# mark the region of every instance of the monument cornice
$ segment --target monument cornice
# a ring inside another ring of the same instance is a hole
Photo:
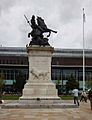
[[[34,45],[30,45],[32,46],[27,46],[27,52],[32,51],[51,51],[53,54],[54,48],[55,47],[48,46],[44,46]]]

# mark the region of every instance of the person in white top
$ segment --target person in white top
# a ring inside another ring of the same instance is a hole
[[[74,98],[74,104],[78,103],[77,104],[79,107],[78,95],[79,92],[78,89],[75,88],[72,92],[73,92]]]

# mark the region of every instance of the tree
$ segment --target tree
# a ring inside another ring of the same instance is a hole
[[[4,86],[5,82],[4,79],[4,75],[2,74],[0,74],[0,100],[2,96],[2,90]]]
[[[88,89],[92,88],[92,80],[86,80],[86,88]]]
[[[60,80],[56,80],[55,85],[56,83],[56,88],[58,91],[58,95],[62,94],[61,93],[61,87]]]
[[[24,74],[22,72],[18,72],[20,73],[16,76],[16,82],[14,83],[15,89],[18,91],[16,92],[21,92],[22,94],[22,90],[24,87],[24,85],[26,82]]]
[[[73,90],[75,88],[79,88],[79,85],[78,80],[77,82],[75,78],[72,73],[69,77],[67,82],[66,83],[66,91],[69,92],[69,90]]]

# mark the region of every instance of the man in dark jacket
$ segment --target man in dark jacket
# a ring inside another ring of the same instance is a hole
[[[92,88],[91,88],[88,93],[88,98],[90,101],[91,111],[92,109]]]

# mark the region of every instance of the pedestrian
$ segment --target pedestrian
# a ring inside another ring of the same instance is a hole
[[[73,89],[72,93],[73,91],[74,100],[74,104],[77,104],[79,107],[78,95],[79,92],[77,88]]]
[[[88,93],[88,98],[90,101],[90,105],[92,111],[92,88],[91,88]]]
[[[87,102],[87,95],[85,91],[84,90],[81,94],[80,103],[82,101],[83,103],[83,101]]]
[[[0,100],[0,104],[4,103],[4,100]]]
[[[0,104],[4,103],[4,100],[2,100],[2,93],[0,91]]]

